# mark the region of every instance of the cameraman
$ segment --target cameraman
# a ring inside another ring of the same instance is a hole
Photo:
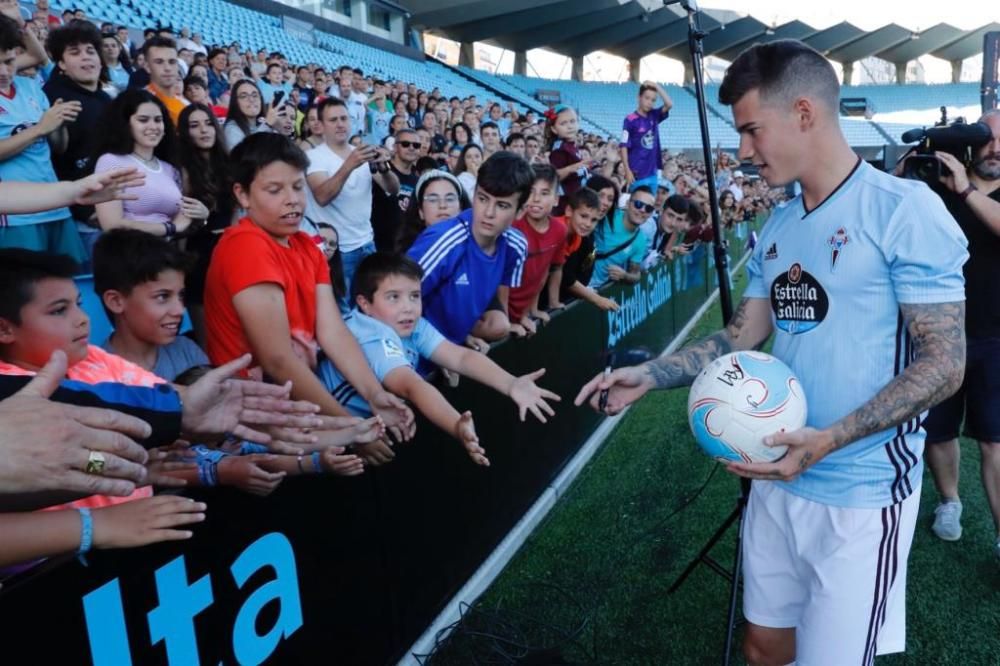
[[[966,314],[967,358],[964,383],[957,393],[932,409],[923,425],[927,433],[925,457],[940,495],[932,530],[941,539],[954,542],[961,537],[962,529],[960,522],[962,507],[958,492],[960,451],[958,438],[960,426],[965,418],[964,435],[978,440],[981,453],[982,479],[998,535],[993,545],[996,556],[1000,559],[1000,408],[1000,383],[996,379],[1000,374],[1000,290],[996,287],[1000,272],[1000,110],[992,110],[979,119],[992,129],[992,140],[978,149],[970,167],[966,169],[957,158],[947,152],[935,152],[936,156],[951,173],[941,178],[942,187],[936,189],[967,237],[970,257],[964,268],[967,304]]]

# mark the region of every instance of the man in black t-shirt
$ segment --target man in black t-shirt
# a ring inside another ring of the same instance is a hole
[[[395,246],[396,237],[403,215],[408,207],[418,179],[414,166],[420,156],[421,140],[419,136],[414,130],[406,128],[396,131],[392,158],[389,163],[389,168],[396,174],[400,184],[399,192],[395,195],[388,194],[374,181],[372,191],[373,200],[372,215],[372,223],[374,235],[374,242],[377,250],[392,252]]]
[[[98,129],[102,115],[111,102],[110,96],[101,89],[99,78],[101,70],[101,36],[96,27],[88,22],[75,21],[50,32],[46,45],[57,68],[42,89],[51,103],[57,100],[80,102],[81,109],[75,121],[64,125],[67,131],[67,143],[53,151],[52,160],[55,173],[60,180],[76,180],[93,172],[92,162],[95,145],[101,134]],[[96,222],[90,222],[95,215],[93,206],[72,206],[70,211],[75,221],[96,227]],[[82,238],[89,252],[97,237],[97,233],[87,233],[81,228]]]
[[[958,490],[959,472],[959,429],[964,420],[964,435],[978,440],[981,452],[983,484],[996,528],[993,546],[996,557],[1000,558],[1000,404],[1000,329],[1000,290],[997,285],[1000,274],[1000,111],[990,111],[980,119],[992,129],[993,139],[978,150],[972,165],[967,169],[951,154],[938,152],[937,157],[952,174],[943,178],[939,194],[967,237],[970,258],[963,268],[966,282],[966,312],[967,356],[964,383],[957,393],[932,409],[923,425],[927,433],[925,455],[940,496],[932,529],[939,538],[950,541],[959,540],[962,532],[960,520],[962,508]]]

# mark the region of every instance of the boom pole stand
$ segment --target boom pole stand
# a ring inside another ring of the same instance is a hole
[[[724,324],[728,324],[733,315],[733,308],[726,243],[723,237],[709,131],[703,79],[703,40],[705,34],[698,25],[698,8],[695,0],[680,0],[681,6],[687,11],[689,31],[688,38],[699,116],[703,152],[714,236],[714,254],[720,301]],[[741,544],[745,513],[750,491],[750,480],[741,479],[739,496],[735,507],[696,556],[669,588],[669,593],[675,592],[702,562],[711,569],[730,581],[730,590],[725,643],[722,664],[728,666],[733,641],[742,562]],[[711,552],[734,523],[737,523],[736,550],[731,570],[726,568],[711,556]]]

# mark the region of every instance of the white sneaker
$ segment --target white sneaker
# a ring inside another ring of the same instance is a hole
[[[935,519],[932,526],[932,530],[937,537],[946,541],[956,541],[960,539],[962,534],[962,527],[960,522],[962,511],[962,503],[958,500],[949,500],[938,504],[935,510]]]

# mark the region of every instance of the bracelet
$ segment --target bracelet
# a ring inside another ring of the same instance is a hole
[[[93,528],[93,519],[89,508],[77,508],[81,519],[81,533],[80,544],[77,553],[78,558],[83,565],[88,565],[85,557],[86,553],[90,551],[92,546]]]
[[[299,454],[301,455],[297,455],[297,464],[300,474],[306,474],[306,473],[303,467],[303,455]]]
[[[321,464],[321,457],[320,452],[316,451],[311,454],[311,459],[316,473],[322,473],[323,471]]]
[[[964,203],[972,192],[978,191],[978,189],[973,183],[969,183],[967,187],[958,195]]]
[[[177,231],[174,223],[170,221],[165,221],[163,224],[165,231],[165,238],[169,240],[175,235]]]

